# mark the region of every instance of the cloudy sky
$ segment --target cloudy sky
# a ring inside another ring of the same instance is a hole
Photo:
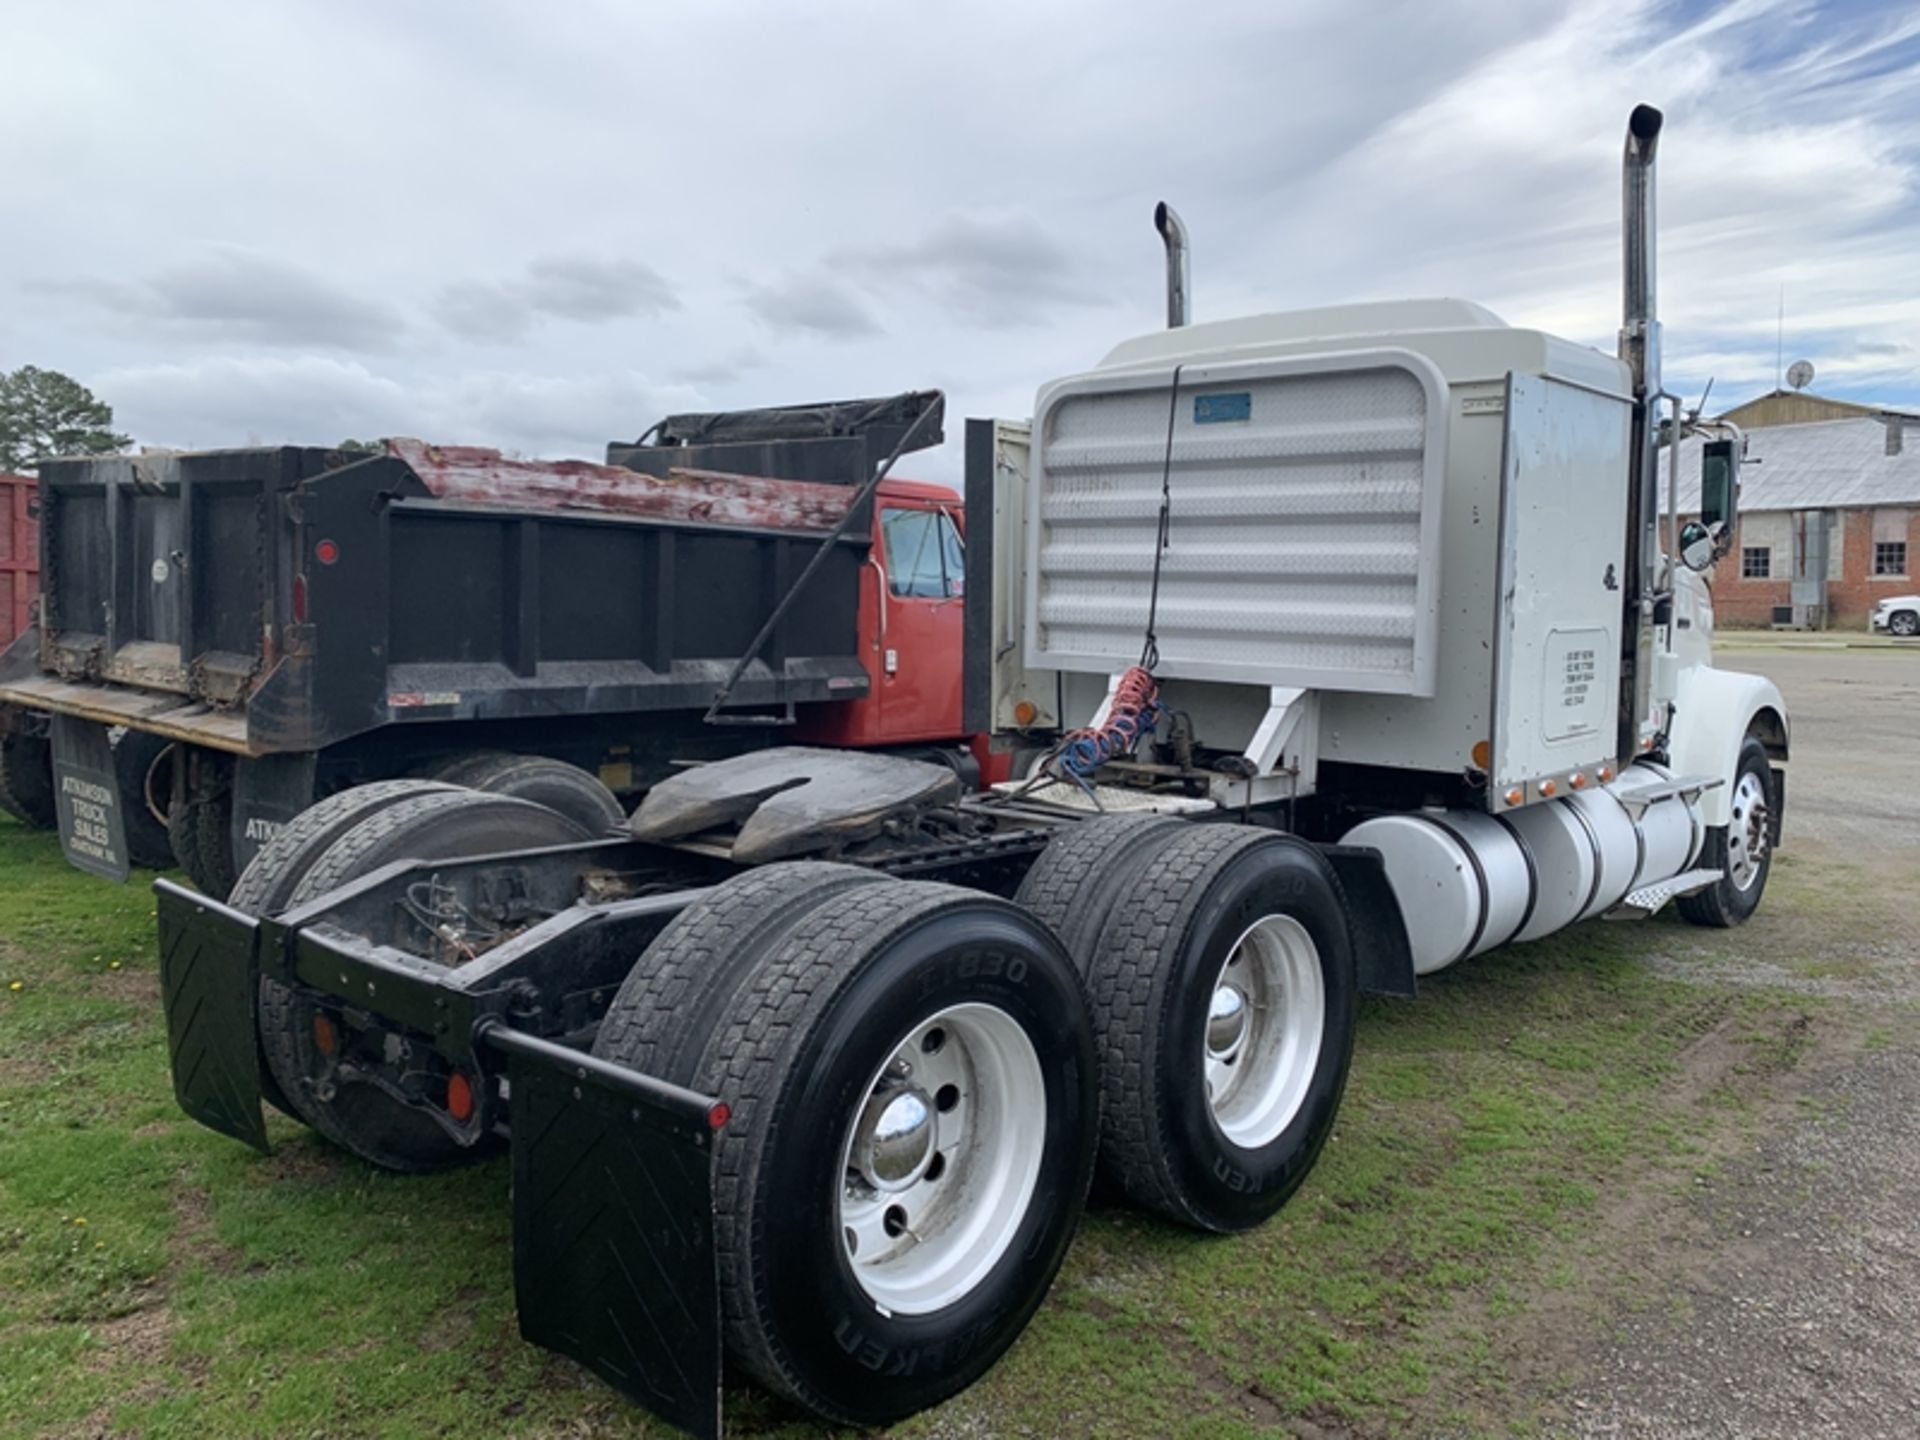
[[[1639,99],[1663,106],[1661,284],[1670,387],[1731,403],[1774,384],[1777,308],[1785,291],[1785,360],[1811,359],[1820,392],[1913,405],[1920,394],[1920,6],[1898,3],[1342,0],[1207,4],[621,3],[37,3],[0,0],[0,164],[10,201],[0,232],[0,367],[50,365],[91,384],[140,442],[198,446],[411,434],[545,455],[594,454],[667,412],[945,387],[953,414],[1027,415],[1036,385],[1161,322],[1161,273],[1152,202],[1173,200],[1193,230],[1198,317],[1414,294],[1460,294],[1524,323],[1611,349],[1618,309],[1618,155],[1626,112]],[[916,471],[956,479],[953,442]]]

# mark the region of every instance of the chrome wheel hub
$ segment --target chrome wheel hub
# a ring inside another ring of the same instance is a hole
[[[1769,827],[1770,821],[1767,788],[1761,777],[1748,770],[1741,774],[1734,791],[1727,834],[1728,874],[1736,889],[1743,892],[1751,888],[1758,878],[1767,858],[1770,842]]]
[[[1005,1254],[1026,1216],[1038,1177],[1046,1133],[1046,1089],[1039,1057],[1024,1029],[1005,1010],[973,1002],[948,1008],[922,1021],[900,1040],[870,1082],[845,1133],[836,1210],[843,1255],[861,1289],[883,1314],[924,1314],[943,1308],[970,1294]]]
[[[1326,1018],[1325,987],[1316,945],[1304,927],[1290,916],[1271,915],[1254,922],[1235,943],[1217,976],[1205,1024],[1204,1079],[1210,1111],[1224,1136],[1235,1145],[1250,1151],[1274,1142],[1303,1107],[1317,1065]]]
[[[933,1099],[917,1087],[888,1087],[883,1080],[882,1089],[871,1097],[856,1138],[854,1164],[862,1179],[874,1189],[891,1192],[904,1191],[923,1176],[935,1152],[936,1127]]]
[[[1245,1041],[1248,1024],[1248,1006],[1245,994],[1229,982],[1215,988],[1210,1007],[1207,1034],[1208,1059],[1229,1063],[1237,1057]]]

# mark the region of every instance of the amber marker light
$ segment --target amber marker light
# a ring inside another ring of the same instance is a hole
[[[1557,783],[1550,779],[1541,782],[1539,786],[1540,794],[1545,797],[1551,797],[1557,793]]]
[[[336,1056],[339,1051],[339,1035],[331,1019],[323,1012],[316,1012],[312,1017],[311,1027],[314,1044],[321,1054],[330,1057]]]

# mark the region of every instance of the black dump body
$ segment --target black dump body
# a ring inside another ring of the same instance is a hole
[[[489,450],[392,440],[381,454],[287,447],[49,461],[42,469],[43,621],[0,658],[0,702],[146,730],[245,756],[312,752],[386,726],[704,710],[804,566],[844,516],[852,492],[935,396],[672,419],[654,428],[658,443],[613,447],[624,466],[511,460]],[[855,643],[859,572],[868,548],[868,516],[856,515],[729,696],[736,711],[862,696],[869,686]],[[920,443],[940,439],[937,414]]]

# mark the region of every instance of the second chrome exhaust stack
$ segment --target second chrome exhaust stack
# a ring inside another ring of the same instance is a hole
[[[1623,317],[1618,354],[1632,370],[1635,398],[1644,402],[1662,390],[1656,275],[1655,157],[1664,116],[1657,108],[1644,104],[1636,106],[1629,119],[1623,159]]]
[[[1164,201],[1155,206],[1154,223],[1165,245],[1167,272],[1166,280],[1168,328],[1180,328],[1190,323],[1189,295],[1190,273],[1188,234],[1186,227],[1172,207]]]

